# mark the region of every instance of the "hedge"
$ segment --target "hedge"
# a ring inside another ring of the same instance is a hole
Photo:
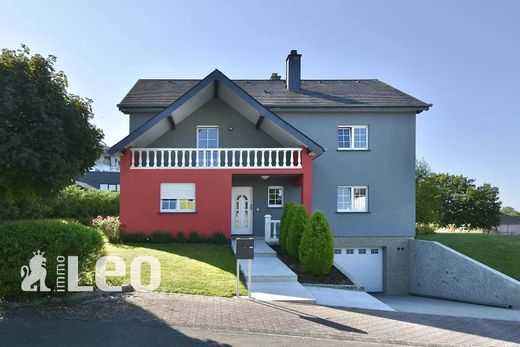
[[[72,218],[87,224],[94,218],[98,216],[119,216],[119,193],[115,192],[94,190],[84,190],[74,184],[57,193],[56,195],[43,197],[32,194],[22,194],[15,196],[4,194],[0,195],[0,221],[15,220],[46,218]]]
[[[12,222],[0,225],[0,298],[9,299],[43,294],[36,292],[22,292],[21,287],[21,272],[22,266],[28,266],[34,252],[41,251],[46,259],[47,274],[45,284],[51,290],[56,287],[56,268],[58,256],[78,256],[78,271],[80,283],[93,283],[95,266],[98,259],[105,254],[104,249],[105,240],[102,234],[97,230],[75,222],[69,222],[57,220],[32,220]]]
[[[291,202],[290,202],[286,204],[285,204],[282,216],[280,221],[279,234],[279,242],[280,246],[283,251],[287,251],[286,245],[287,245],[288,228],[289,224],[288,222],[294,210],[295,204]]]
[[[286,245],[287,252],[292,258],[297,259],[299,258],[299,251],[301,238],[304,230],[306,226],[309,221],[309,217],[306,208],[302,205],[296,205],[293,210],[288,221],[288,227]]]
[[[299,256],[301,264],[306,271],[314,275],[321,276],[325,275],[329,273],[333,263],[334,251],[334,242],[328,221],[324,214],[318,211],[313,213],[306,227],[302,236],[299,251]]]

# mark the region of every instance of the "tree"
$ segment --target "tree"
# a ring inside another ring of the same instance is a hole
[[[439,213],[441,202],[441,192],[432,176],[432,173],[427,163],[423,159],[416,162],[416,222],[421,223],[439,223]]]
[[[502,213],[513,217],[520,217],[520,212],[516,210],[512,207],[508,206],[505,206],[500,209],[501,214]]]
[[[299,250],[301,238],[304,230],[309,220],[306,208],[302,205],[295,205],[289,221],[287,238],[286,245],[287,251],[290,256],[295,259],[298,259],[299,255]]]
[[[279,241],[281,249],[286,252],[287,250],[287,246],[286,248],[287,243],[288,231],[289,221],[294,210],[295,204],[291,202],[290,202],[286,204],[285,204],[283,213],[280,221],[279,236]]]
[[[38,54],[32,55],[26,45],[20,50],[2,50],[0,56],[0,153],[0,199],[25,194],[37,194],[41,196],[56,192],[72,182],[74,178],[87,172],[101,154],[103,133],[91,123],[93,117],[90,99],[85,99],[67,92],[68,81],[64,73],[55,71],[54,66],[56,59],[53,55],[45,58]]]
[[[322,276],[329,273],[333,263],[334,251],[334,241],[330,226],[325,215],[318,211],[313,213],[309,221],[306,226],[302,236],[299,251],[299,258],[302,265],[305,270],[313,275]]]

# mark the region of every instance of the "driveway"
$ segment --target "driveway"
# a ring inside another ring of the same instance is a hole
[[[158,293],[129,293],[74,302],[45,304],[6,309],[0,321],[1,343],[5,345],[139,345],[216,344],[255,345],[274,342],[283,344],[330,345],[338,341],[360,344],[448,345],[465,346],[473,345],[500,346],[520,344],[520,322],[453,317],[410,313],[346,309],[293,303],[269,303],[241,298],[227,298]]]

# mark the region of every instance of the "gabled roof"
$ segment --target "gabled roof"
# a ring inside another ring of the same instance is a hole
[[[286,89],[285,80],[234,80],[233,82],[267,108],[403,108],[412,108],[419,112],[428,109],[431,105],[413,97],[376,79],[366,80],[301,80],[301,91],[293,92]],[[129,109],[136,108],[150,108],[165,107],[179,98],[196,85],[201,80],[167,79],[139,79],[118,106],[124,112]]]
[[[500,225],[520,225],[520,217],[515,217],[501,213],[499,216],[500,221]]]
[[[181,121],[186,117],[197,107],[208,101],[212,97],[225,97],[244,113],[248,113],[249,117],[255,117],[257,130],[261,125],[273,131],[276,135],[285,139],[290,142],[305,146],[317,156],[324,152],[324,148],[288,123],[263,105],[218,70],[215,70],[203,79],[195,83],[181,95],[177,95],[176,99],[156,115],[109,149],[110,155],[122,151],[125,147],[139,143],[146,145],[169,129],[165,125],[175,124],[175,121]]]

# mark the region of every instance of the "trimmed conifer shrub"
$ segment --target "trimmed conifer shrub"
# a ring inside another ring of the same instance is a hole
[[[286,245],[287,251],[290,256],[295,259],[299,259],[299,251],[301,238],[305,228],[309,221],[309,217],[306,210],[305,206],[301,205],[295,205],[289,221],[287,238]]]
[[[326,217],[322,212],[317,211],[313,213],[306,227],[302,236],[299,251],[299,258],[304,270],[313,275],[322,276],[329,273],[333,263],[334,251],[334,242],[330,227]]]
[[[283,213],[280,221],[279,234],[279,241],[281,249],[285,252],[287,252],[286,244],[287,242],[288,228],[290,216],[294,210],[295,204],[291,202],[285,204]]]

